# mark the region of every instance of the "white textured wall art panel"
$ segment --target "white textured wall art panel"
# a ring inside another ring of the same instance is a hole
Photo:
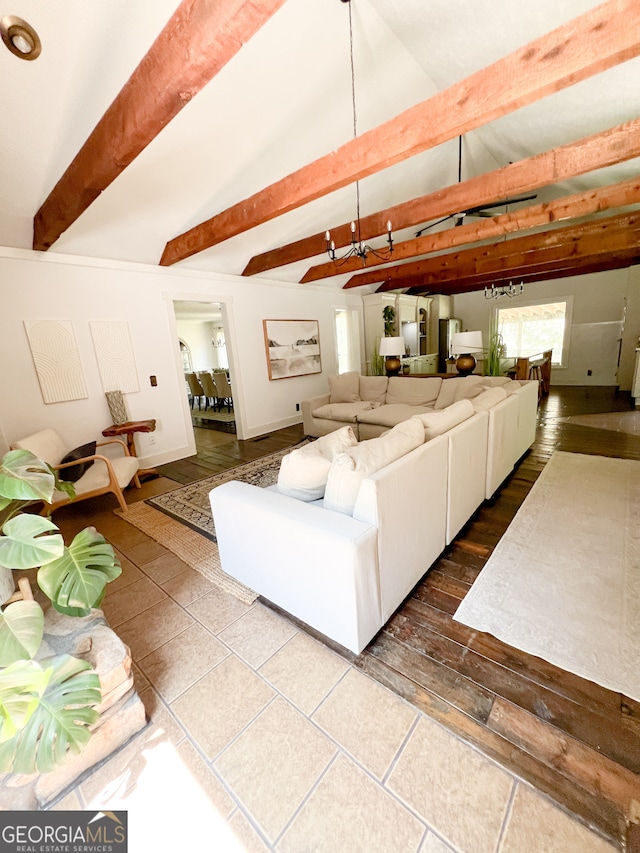
[[[25,320],[24,324],[39,382],[44,402],[53,403],[87,398],[88,394],[74,332],[71,322],[55,320]]]
[[[124,321],[92,321],[90,325],[96,355],[104,392],[118,390],[127,393],[140,391],[135,360],[130,335],[128,322]]]

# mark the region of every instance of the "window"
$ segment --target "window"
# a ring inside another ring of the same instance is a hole
[[[191,354],[188,346],[182,339],[179,342],[182,362],[184,373],[192,372]]]
[[[566,367],[568,363],[569,330],[571,325],[572,296],[561,299],[549,300],[523,305],[495,309],[496,327],[503,338],[506,348],[507,357],[529,357],[546,350],[552,349],[552,364],[557,367]]]
[[[353,309],[345,308],[334,308],[334,322],[336,346],[337,372],[342,373],[354,370],[359,371],[358,320],[357,312]]]

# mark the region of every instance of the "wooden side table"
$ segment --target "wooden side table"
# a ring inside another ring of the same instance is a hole
[[[126,440],[129,453],[133,456],[137,456],[134,439],[135,433],[149,433],[155,431],[156,427],[156,419],[149,419],[132,422],[126,422],[122,424],[113,424],[102,431],[102,435],[106,437],[115,437],[126,436]],[[157,469],[150,468],[148,469],[140,469],[138,472],[138,477],[157,476]]]

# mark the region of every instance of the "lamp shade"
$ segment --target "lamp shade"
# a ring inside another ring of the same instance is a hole
[[[406,347],[404,337],[400,336],[396,337],[385,337],[381,338],[379,350],[379,355],[384,356],[397,356],[404,355]]]
[[[483,349],[482,331],[469,331],[452,334],[451,349],[452,354],[466,354],[476,352],[481,352]]]

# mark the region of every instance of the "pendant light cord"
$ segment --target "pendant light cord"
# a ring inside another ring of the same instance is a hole
[[[350,52],[351,85],[352,99],[353,123],[353,134],[355,140],[357,137],[357,114],[356,103],[355,80],[355,69],[354,58],[353,35],[352,8],[352,0],[349,0],[348,4],[349,10],[349,30]],[[361,243],[360,222],[360,197],[359,182],[357,179],[356,184],[356,211],[357,237],[358,243]]]

